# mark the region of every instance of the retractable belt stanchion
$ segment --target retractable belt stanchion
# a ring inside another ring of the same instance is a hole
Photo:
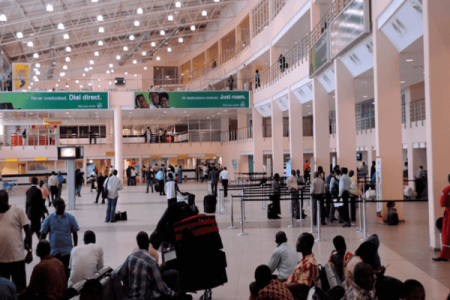
[[[244,214],[244,202],[241,196],[241,233],[238,234],[238,236],[248,235],[248,234],[244,232],[244,221],[243,221],[245,217]]]
[[[311,231],[308,232],[310,233],[314,233],[313,215],[313,207],[312,203],[313,199],[311,198],[313,197],[311,194],[310,198],[311,196],[310,200],[311,199],[310,211],[311,219]]]
[[[264,193],[263,184],[261,184],[261,189],[262,199],[264,199]],[[264,208],[264,200],[261,200],[261,210],[264,210],[265,206]]]
[[[318,238],[314,241],[316,242],[321,241],[325,241],[325,239],[322,239],[321,236],[321,222],[320,217],[321,213],[320,200],[319,198],[316,203],[317,207],[317,218],[318,234]]]
[[[300,213],[300,218],[296,221],[299,222],[303,221],[303,212],[302,207],[304,192],[302,188],[300,191],[299,189],[299,204],[298,202]]]
[[[364,234],[363,238],[359,239],[362,241],[365,241],[367,238],[367,232],[366,215],[366,202],[364,198],[363,199],[363,220],[364,230]]]
[[[289,226],[288,224],[288,228],[293,228],[298,226],[296,225],[294,225],[294,210],[292,204],[293,204],[292,199],[292,193],[291,195],[291,199],[289,200],[291,211],[291,222]]]
[[[230,199],[231,203],[230,205],[231,215],[231,226],[227,228],[230,229],[236,229],[236,227],[234,225],[234,221],[233,206],[233,195],[230,195]]]
[[[359,221],[358,219],[359,223],[359,229],[355,231],[358,232],[362,232],[362,222],[361,217],[362,219],[361,210],[361,202],[359,202],[358,205],[358,213],[359,211],[358,215]],[[359,201],[361,201],[361,195],[359,195],[358,198]]]
[[[218,204],[217,214],[222,214],[221,209],[221,200],[222,202],[221,198],[222,200],[221,193],[221,189],[219,189],[218,196],[219,199]]]
[[[225,199],[226,197],[224,195],[224,190],[222,187],[221,191],[222,189],[222,207],[220,209],[221,211],[225,211],[226,210],[225,205]]]
[[[244,203],[240,205],[243,209],[240,219],[241,219],[241,223],[244,222],[248,222],[245,219],[245,201],[241,201]],[[244,190],[241,190],[241,197],[245,196],[244,195]]]

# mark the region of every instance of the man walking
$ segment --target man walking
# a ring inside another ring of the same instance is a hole
[[[77,246],[78,242],[78,235],[77,233],[80,229],[74,216],[66,212],[65,213],[66,205],[63,199],[60,198],[54,201],[55,212],[51,214],[45,219],[41,229],[41,240],[46,238],[49,233],[49,240],[51,247],[51,255],[61,261],[65,268],[66,278],[69,278],[69,264],[70,256],[73,246]],[[73,243],[71,242],[73,237]]]
[[[118,191],[123,189],[122,180],[120,180],[117,176],[118,173],[116,169],[113,172],[113,176],[109,177],[105,182],[104,184],[104,188],[107,189],[108,195],[107,202],[107,206],[105,222],[112,222],[110,223],[116,222],[115,217],[115,212],[117,204],[118,198]]]
[[[26,274],[25,263],[29,264],[33,261],[32,250],[32,236],[28,219],[24,210],[16,206],[9,205],[9,194],[4,190],[0,190],[0,262],[0,276],[12,281],[16,286],[18,292],[19,292],[26,288]],[[22,229],[25,231],[25,242],[22,233]]]
[[[217,197],[217,189],[219,178],[219,174],[216,167],[212,167],[212,170],[209,175],[209,179],[211,184],[211,188],[213,195]]]
[[[39,239],[40,234],[39,234],[41,226],[41,221],[43,217],[46,212],[48,213],[47,209],[45,205],[45,199],[43,199],[42,193],[38,186],[37,187],[38,181],[37,177],[32,177],[31,182],[31,186],[26,192],[26,213],[31,224],[31,234],[35,233]]]
[[[103,186],[106,179],[106,177],[102,175],[102,173],[99,174],[97,181],[98,181],[98,185],[97,192],[96,201],[93,203],[98,203],[98,200],[100,196],[101,196],[104,189],[104,187]],[[102,204],[105,204],[105,200],[102,196]]]
[[[152,168],[151,168],[145,172],[145,180],[147,184],[147,189],[146,193],[149,193],[149,187],[151,187],[152,193],[154,192],[153,187],[153,185],[154,173]]]
[[[58,182],[58,193],[57,198],[60,198],[61,196],[62,190],[62,186],[64,178],[61,172],[59,171],[57,176]]]
[[[164,191],[164,173],[163,168],[160,168],[160,169],[157,173],[155,177],[158,181],[160,195],[166,195]]]
[[[348,168],[342,168],[341,171],[342,171],[342,175],[339,180],[339,193],[338,197],[343,199],[343,204],[344,205],[339,208],[339,214],[345,223],[342,227],[349,227],[351,226],[348,207],[348,203],[349,193],[351,186],[351,179],[347,176],[348,172]]]
[[[136,176],[137,174],[135,170],[135,167],[131,167],[130,171],[131,183],[132,186],[136,186]]]
[[[58,199],[58,179],[56,176],[56,175],[55,171],[52,171],[51,175],[48,180],[48,185],[50,189],[51,195],[51,199],[52,203],[57,197]]]
[[[220,181],[222,182],[222,186],[224,189],[224,197],[227,197],[228,193],[228,186],[229,178],[229,174],[226,167],[224,167],[224,169],[220,172],[219,177]]]
[[[131,166],[128,166],[126,170],[127,184],[127,186],[130,186],[131,184]]]

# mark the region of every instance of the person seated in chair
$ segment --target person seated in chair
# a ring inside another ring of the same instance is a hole
[[[403,288],[403,292],[402,290],[403,295],[402,299],[409,300],[425,300],[425,290],[423,286],[419,281],[411,279],[404,281]],[[450,298],[450,293],[448,298],[447,296],[447,300],[449,300]]]
[[[299,261],[298,255],[295,249],[287,243],[287,238],[285,232],[280,231],[275,235],[275,240],[277,247],[273,252],[268,265],[272,273],[277,269],[279,274],[278,277],[284,279],[293,273],[296,266]]]
[[[179,297],[178,293],[167,286],[163,280],[157,262],[148,252],[149,244],[149,238],[146,232],[140,231],[137,236],[137,243],[139,247],[139,251],[135,252],[128,256],[123,265],[112,273],[112,279],[114,280],[128,282],[124,287],[125,289],[129,289],[133,300],[156,299],[165,300]]]
[[[296,299],[303,299],[308,292],[311,287],[319,282],[319,272],[318,265],[314,257],[312,250],[314,243],[314,238],[312,234],[308,233],[302,233],[299,237],[297,241],[296,248],[297,252],[302,253],[303,259],[299,262],[295,268],[294,272],[289,276],[285,282],[286,285],[293,294]]]
[[[355,280],[347,290],[342,300],[370,300],[374,299],[373,295],[375,280],[375,273],[371,266],[367,263],[363,262],[359,262],[355,267],[354,272],[354,276]]]
[[[347,251],[347,248],[346,243],[344,237],[343,237],[339,235],[333,239],[333,243],[335,247],[336,250],[333,250],[330,256],[329,261],[331,265],[335,268],[341,281],[344,281],[345,277],[344,274],[344,270],[350,260],[353,256],[353,254]]]
[[[256,268],[255,273],[255,282],[250,284],[250,296],[249,300],[295,300],[292,294],[287,287],[283,283],[276,279],[276,275],[272,275],[270,268],[266,265],[261,265]]]

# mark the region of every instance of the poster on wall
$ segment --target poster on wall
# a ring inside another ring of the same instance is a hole
[[[309,69],[310,78],[312,78],[316,73],[330,65],[331,62],[328,49],[328,30],[325,30],[321,36],[317,40],[311,48],[309,54],[309,60],[310,64]]]
[[[376,160],[376,199],[379,200],[383,199],[382,196],[382,179],[381,175],[382,173],[381,169],[382,163],[381,157],[377,157]],[[377,202],[377,221],[383,223],[384,223],[383,218],[383,203],[381,202]]]
[[[109,107],[108,92],[14,92],[10,93],[0,93],[0,110],[4,109],[9,110],[45,110],[68,109],[108,109]]]
[[[30,84],[30,64],[26,63],[13,63],[13,90],[20,90],[27,89]]]
[[[237,170],[238,168],[238,163],[236,159],[233,159],[232,162],[233,170]]]
[[[191,92],[160,92],[153,91],[149,92],[135,92],[135,109],[153,109],[176,108],[249,108],[249,91],[235,91]]]

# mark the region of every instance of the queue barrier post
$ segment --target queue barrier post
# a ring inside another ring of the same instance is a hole
[[[244,230],[244,222],[242,221],[244,218],[244,202],[241,196],[241,233],[238,234],[238,236],[248,235],[248,233],[245,233]]]
[[[321,211],[320,203],[320,199],[317,199],[316,201],[317,209],[317,218],[318,234],[318,238],[314,240],[316,241],[314,242],[324,241],[326,240],[321,237],[321,221],[320,217]],[[311,219],[313,219],[312,217]]]
[[[362,219],[361,210],[361,195],[359,195],[358,198],[359,201],[358,206],[358,213],[359,229],[355,231],[357,232],[361,232],[363,231],[362,228],[362,222],[361,217]]]
[[[302,205],[304,197],[304,192],[302,188],[299,194],[299,200],[300,198],[298,205],[299,205],[300,217],[297,221],[298,222],[300,222],[304,220],[303,217],[303,212]]]
[[[261,185],[261,189],[262,199],[264,199],[264,192],[263,185]],[[261,210],[264,210],[265,206],[264,204],[264,200],[261,200]]]
[[[298,226],[296,225],[294,225],[294,210],[292,204],[293,204],[292,199],[292,195],[290,201],[289,199],[291,214],[291,221],[289,226],[288,224],[288,228],[293,228]]]
[[[362,241],[365,241],[367,238],[367,231],[366,214],[366,201],[363,197],[363,220],[364,230],[364,234],[363,238],[359,239]]]
[[[312,195],[310,196],[311,198],[310,197],[311,201],[310,209],[311,221],[311,231],[310,229],[309,233],[314,233],[313,215],[313,207],[312,203],[313,199],[312,200]]]
[[[234,221],[233,206],[233,195],[230,195],[231,202],[230,206],[231,212],[231,226],[227,228],[230,229],[236,229],[236,227],[234,225]]]

